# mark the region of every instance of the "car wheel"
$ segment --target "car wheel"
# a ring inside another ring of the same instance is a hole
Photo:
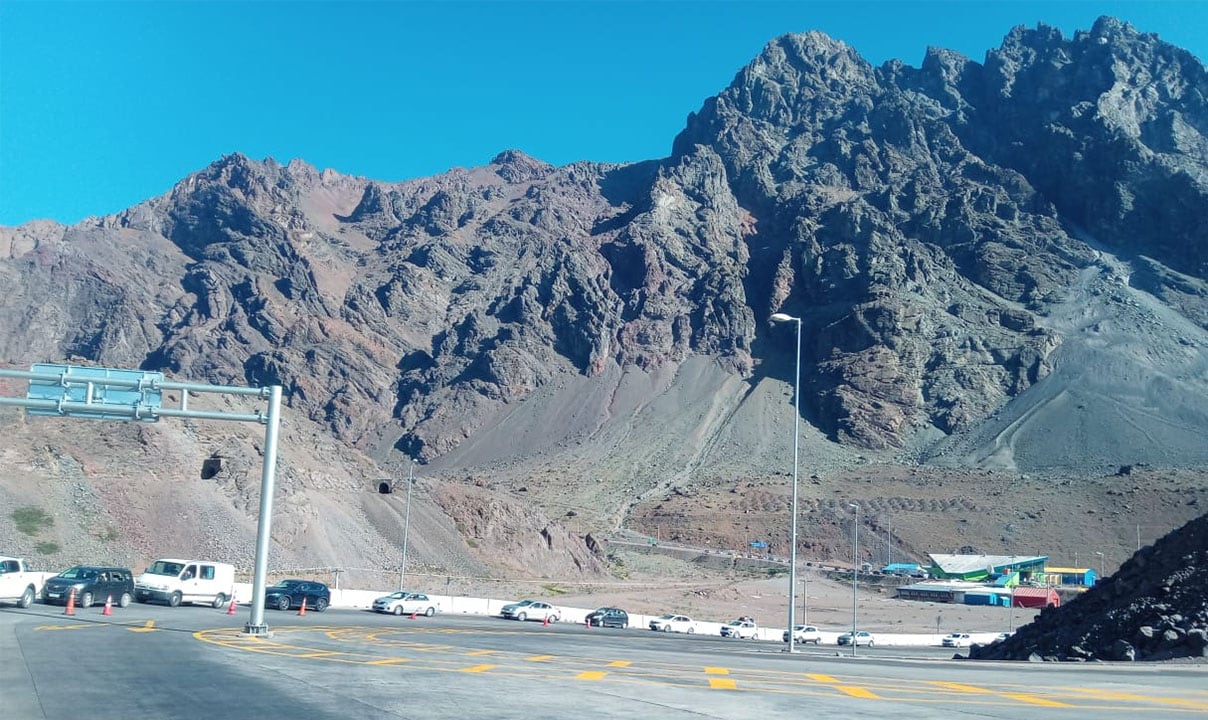
[[[433,607],[428,607],[424,614],[425,614],[426,617],[432,617],[435,613],[435,608]]]
[[[176,591],[169,597],[168,604],[171,607],[177,607],[181,604],[182,600],[182,595],[180,591]]]
[[[694,628],[690,627],[686,630],[687,634],[694,634]]]
[[[21,597],[18,604],[21,609],[30,607],[34,600],[34,593],[32,588],[27,587]]]
[[[526,613],[522,612],[521,612],[516,615],[516,619],[521,622],[525,621],[527,617]]]
[[[662,631],[666,633],[670,631],[670,625],[665,625],[662,627]]]
[[[226,596],[221,593],[217,593],[212,603],[212,607],[216,609],[222,608],[226,601]]]
[[[90,592],[85,592],[81,594],[79,602],[79,607],[84,608],[88,608],[92,606],[93,602],[93,594]]]
[[[400,605],[395,605],[392,611],[394,615],[399,616],[404,615],[403,607]]]
[[[315,611],[319,612],[323,612],[329,605],[329,600],[326,598],[320,597],[315,600],[314,607]]]
[[[123,592],[118,600],[119,607],[124,608],[128,607],[132,601],[132,597],[130,593]]]
[[[285,611],[290,609],[291,602],[289,596],[282,596],[277,599],[276,605],[279,610]]]

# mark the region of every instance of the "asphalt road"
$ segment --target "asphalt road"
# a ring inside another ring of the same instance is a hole
[[[173,608],[135,604],[106,618],[98,607],[63,616],[63,608],[37,605],[27,610],[0,608],[0,717],[13,720],[169,718],[219,720],[248,718],[492,720],[496,719],[585,718],[800,718],[807,707],[811,716],[841,715],[846,718],[1122,718],[1208,715],[1208,665],[977,663],[951,660],[952,650],[909,648],[861,648],[854,659],[847,648],[808,646],[789,656],[778,643],[533,623],[461,615],[411,619],[350,610],[307,613],[265,611],[272,638],[244,637],[241,631],[250,614],[244,606],[235,617],[204,606]]]

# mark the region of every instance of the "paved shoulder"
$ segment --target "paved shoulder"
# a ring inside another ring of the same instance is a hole
[[[42,720],[46,718],[37,695],[32,677],[27,666],[17,633],[19,618],[0,610],[0,686],[3,699],[3,714],[7,717],[35,720]]]

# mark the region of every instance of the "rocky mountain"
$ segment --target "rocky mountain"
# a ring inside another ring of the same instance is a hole
[[[13,368],[50,360],[153,369],[194,382],[284,386],[294,436],[282,462],[307,499],[363,489],[414,457],[445,487],[473,486],[543,510],[543,517],[496,516],[496,523],[524,522],[548,551],[568,516],[597,530],[624,526],[634,509],[705,487],[782,477],[791,446],[794,334],[767,321],[775,311],[802,318],[802,443],[813,473],[890,462],[1007,473],[1082,474],[1135,466],[1198,468],[1207,464],[1208,395],[1203,348],[1207,346],[1208,74],[1195,56],[1109,17],[1067,39],[1052,27],[1018,28],[980,62],[932,48],[919,69],[895,61],[875,68],[845,44],[815,32],[779,37],[688,119],[667,157],[623,166],[585,162],[557,168],[513,150],[483,166],[395,184],[231,154],[123,213],[67,227],[44,221],[1,230],[0,359]],[[299,556],[388,556],[392,522],[367,503],[340,499],[342,522],[378,528],[356,542],[317,542]],[[465,535],[494,500],[472,494],[439,505],[432,489],[431,531],[443,528],[466,568],[482,567]],[[29,452],[3,461],[28,473]],[[601,572],[585,557],[573,563],[575,572]],[[36,446],[37,431],[21,424],[24,441]],[[324,532],[318,520],[298,536]]]

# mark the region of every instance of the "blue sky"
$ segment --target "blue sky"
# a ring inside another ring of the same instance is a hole
[[[46,217],[73,224],[87,216],[113,213],[170,189],[174,183],[231,151],[286,162],[296,156],[318,167],[383,180],[400,180],[483,164],[511,147],[558,165],[580,160],[633,161],[666,156],[688,113],[729,84],[736,72],[777,35],[816,29],[848,43],[875,65],[896,58],[917,67],[928,45],[951,48],[979,61],[1013,26],[1046,23],[1070,36],[1104,14],[1118,17],[1204,58],[1208,56],[1208,3],[1191,0],[1136,2],[912,2],[905,0],[819,2],[673,2],[283,2],[71,2],[0,0],[0,226]]]

